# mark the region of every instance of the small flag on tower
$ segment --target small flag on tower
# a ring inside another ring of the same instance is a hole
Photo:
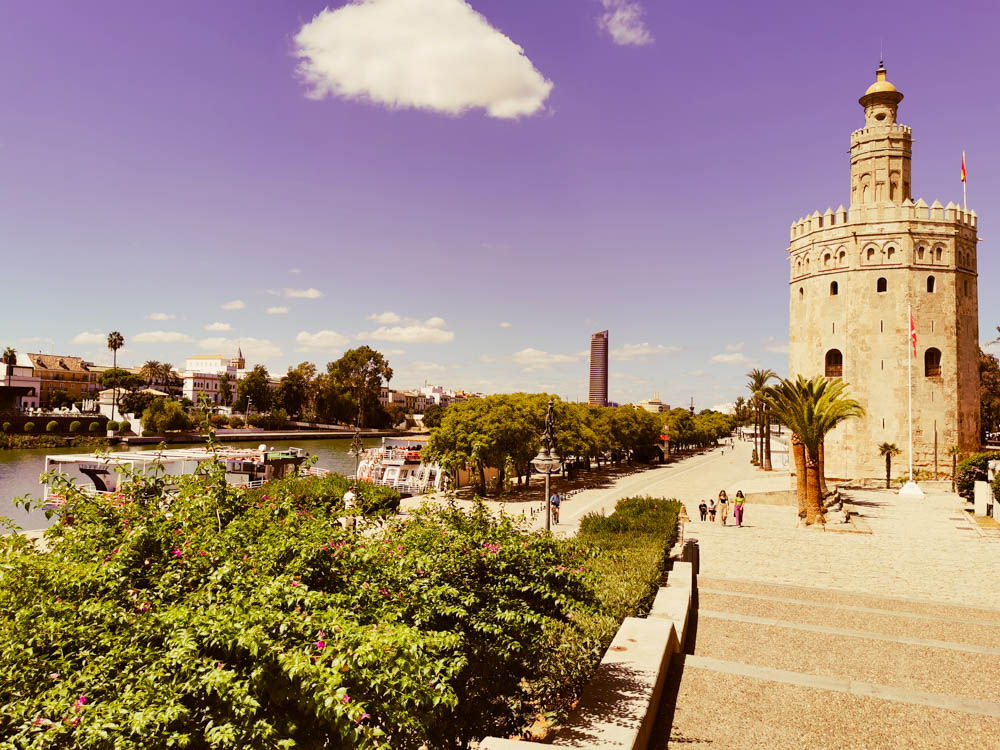
[[[965,154],[964,149],[962,154],[961,173],[961,180],[963,183],[966,182],[966,169]]]
[[[912,312],[912,308],[909,312],[909,323],[910,337],[912,346],[912,350],[914,358],[916,357],[917,336],[916,332]]]

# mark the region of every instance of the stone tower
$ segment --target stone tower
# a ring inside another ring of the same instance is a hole
[[[865,407],[866,417],[845,423],[827,437],[826,475],[838,478],[884,477],[885,465],[877,450],[883,442],[895,443],[903,452],[895,461],[893,474],[903,474],[908,461],[907,358],[910,353],[907,305],[912,307],[918,349],[912,363],[914,468],[950,471],[949,446],[958,445],[966,452],[979,448],[978,300],[977,283],[977,215],[950,202],[945,206],[911,200],[911,130],[895,120],[902,95],[886,78],[885,65],[880,65],[874,82],[860,99],[866,123],[850,137],[851,186],[849,208],[816,212],[792,224],[790,243],[790,375],[844,377],[850,394]]]

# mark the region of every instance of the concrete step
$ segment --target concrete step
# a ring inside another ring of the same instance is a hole
[[[882,748],[997,748],[1000,741],[1000,704],[956,699],[933,694],[881,689],[878,685],[802,675],[690,656],[673,665],[649,748],[657,750],[673,746],[678,748],[703,747],[715,750],[833,748],[840,750]]]
[[[736,663],[749,664],[810,675],[836,678],[975,699],[1000,700],[1000,658],[994,654],[924,646],[851,636],[838,636],[798,629],[715,618],[700,612],[698,619],[694,655]]]
[[[698,592],[699,610],[725,612],[811,625],[824,626],[910,639],[929,640],[994,648],[1000,657],[1000,620],[994,624],[976,619],[961,619],[899,610],[795,599],[758,593],[729,591],[724,588],[709,588],[711,584],[701,580]]]
[[[938,618],[992,625],[1000,624],[1000,610],[994,609],[962,606],[952,603],[872,595],[858,592],[839,591],[820,587],[809,587],[706,575],[698,575],[699,589],[740,592],[828,604],[836,604],[894,612],[929,615]]]

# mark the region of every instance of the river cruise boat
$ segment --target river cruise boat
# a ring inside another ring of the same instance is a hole
[[[169,479],[195,474],[201,464],[218,460],[225,463],[227,481],[232,485],[256,488],[267,482],[293,475],[308,455],[300,448],[274,449],[261,444],[257,449],[237,448],[220,448],[214,452],[204,448],[171,449],[84,454],[61,454],[45,456],[45,473],[55,471],[71,478],[86,480],[90,483],[77,482],[80,489],[90,494],[110,495],[116,492],[125,471],[155,472]],[[60,506],[64,499],[46,483],[43,487],[43,499],[50,506]],[[310,467],[306,474],[325,476],[329,471]]]
[[[367,450],[363,453],[358,465],[358,476],[360,480],[394,488],[404,497],[420,495],[444,489],[445,474],[437,462],[423,462],[421,454],[426,451],[427,439],[382,438],[381,446]]]

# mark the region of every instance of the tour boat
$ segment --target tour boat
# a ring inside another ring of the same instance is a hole
[[[380,446],[364,451],[358,465],[358,479],[394,488],[404,497],[424,494],[428,491],[437,491],[444,488],[444,473],[437,462],[422,462],[421,453],[426,450],[427,439],[383,438]]]
[[[227,483],[255,489],[267,482],[293,475],[308,454],[300,448],[275,449],[262,444],[257,449],[235,448],[220,448],[214,451],[203,448],[171,449],[104,453],[47,455],[45,461],[45,472],[55,471],[73,478],[79,478],[75,472],[90,480],[91,484],[79,484],[79,488],[88,494],[109,495],[115,494],[124,472],[140,470],[175,479],[167,482],[168,488],[183,476],[194,474],[202,463],[217,461],[225,463]],[[65,499],[46,483],[43,487],[43,499],[49,508],[61,505]],[[324,476],[328,474],[327,470],[310,467],[306,474]]]

